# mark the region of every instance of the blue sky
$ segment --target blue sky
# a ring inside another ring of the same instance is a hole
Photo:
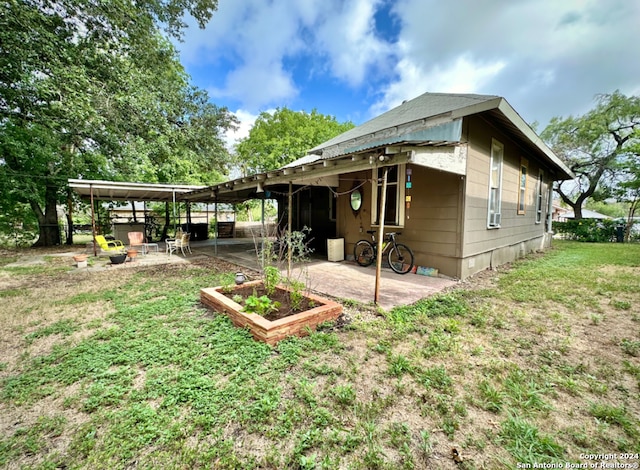
[[[527,122],[538,121],[543,128],[551,117],[582,113],[593,107],[595,94],[619,90],[627,94],[640,94],[640,53],[638,28],[640,24],[640,2],[632,0],[232,0],[219,0],[219,8],[206,28],[202,30],[193,25],[186,31],[183,42],[177,45],[182,62],[196,86],[208,90],[214,104],[228,107],[242,122],[240,129],[228,136],[230,144],[246,134],[258,113],[285,106],[295,110],[317,111],[359,124],[409,99],[428,91],[493,94],[505,97]]]

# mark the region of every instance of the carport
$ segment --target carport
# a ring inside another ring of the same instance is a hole
[[[312,186],[337,185],[336,169],[327,169],[322,163],[317,172],[302,170],[303,174],[294,175],[289,168],[247,178],[242,178],[208,187],[200,186],[112,182],[96,180],[69,180],[70,187],[82,197],[91,201],[98,200],[129,201],[199,202],[214,203],[216,219],[218,203],[237,203],[252,199],[262,200],[264,213],[264,200],[270,198],[275,191],[288,196],[288,227],[291,227],[291,197],[297,189]],[[336,263],[317,259],[305,264],[312,290],[340,298],[354,299],[364,303],[373,302],[386,309],[397,305],[408,304],[455,284],[454,280],[409,274],[403,276],[391,272],[381,271],[379,266],[364,268],[347,261]],[[246,240],[244,248],[241,243],[226,243],[218,240],[217,235],[212,241],[196,242],[191,245],[204,252],[212,249],[212,255],[249,268],[260,270],[262,263],[256,257],[253,241]],[[292,266],[290,253],[286,272],[296,277],[298,267]],[[384,290],[378,289],[384,279]],[[92,219],[93,232],[95,236],[95,223]],[[263,186],[269,181],[268,189]],[[260,240],[263,249],[264,238]]]

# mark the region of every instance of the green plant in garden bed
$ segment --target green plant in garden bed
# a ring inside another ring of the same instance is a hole
[[[281,305],[279,301],[273,301],[265,295],[259,296],[255,295],[251,295],[244,300],[244,311],[251,313],[255,313],[260,315],[265,316],[279,309]]]

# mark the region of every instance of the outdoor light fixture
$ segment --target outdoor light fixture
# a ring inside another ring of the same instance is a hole
[[[257,185],[256,193],[263,193],[264,191],[263,186],[261,182],[258,182]]]

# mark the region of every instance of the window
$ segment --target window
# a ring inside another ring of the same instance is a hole
[[[502,174],[504,147],[501,143],[494,139],[492,142],[490,167],[489,190],[488,219],[488,228],[499,228],[501,221],[501,196]]]
[[[518,215],[524,215],[526,211],[526,192],[527,184],[528,162],[526,159],[522,158],[520,168],[519,190],[518,197],[518,209],[517,211]]]
[[[404,218],[405,169],[405,165],[397,165],[388,167],[384,224],[390,226],[402,226]],[[382,179],[384,172],[384,168],[373,169],[373,183],[372,214],[375,214],[373,225],[379,224],[379,205],[382,193]]]
[[[538,225],[542,220],[543,202],[544,197],[543,194],[543,186],[544,172],[540,169],[539,173],[536,192],[536,217],[535,221]]]

